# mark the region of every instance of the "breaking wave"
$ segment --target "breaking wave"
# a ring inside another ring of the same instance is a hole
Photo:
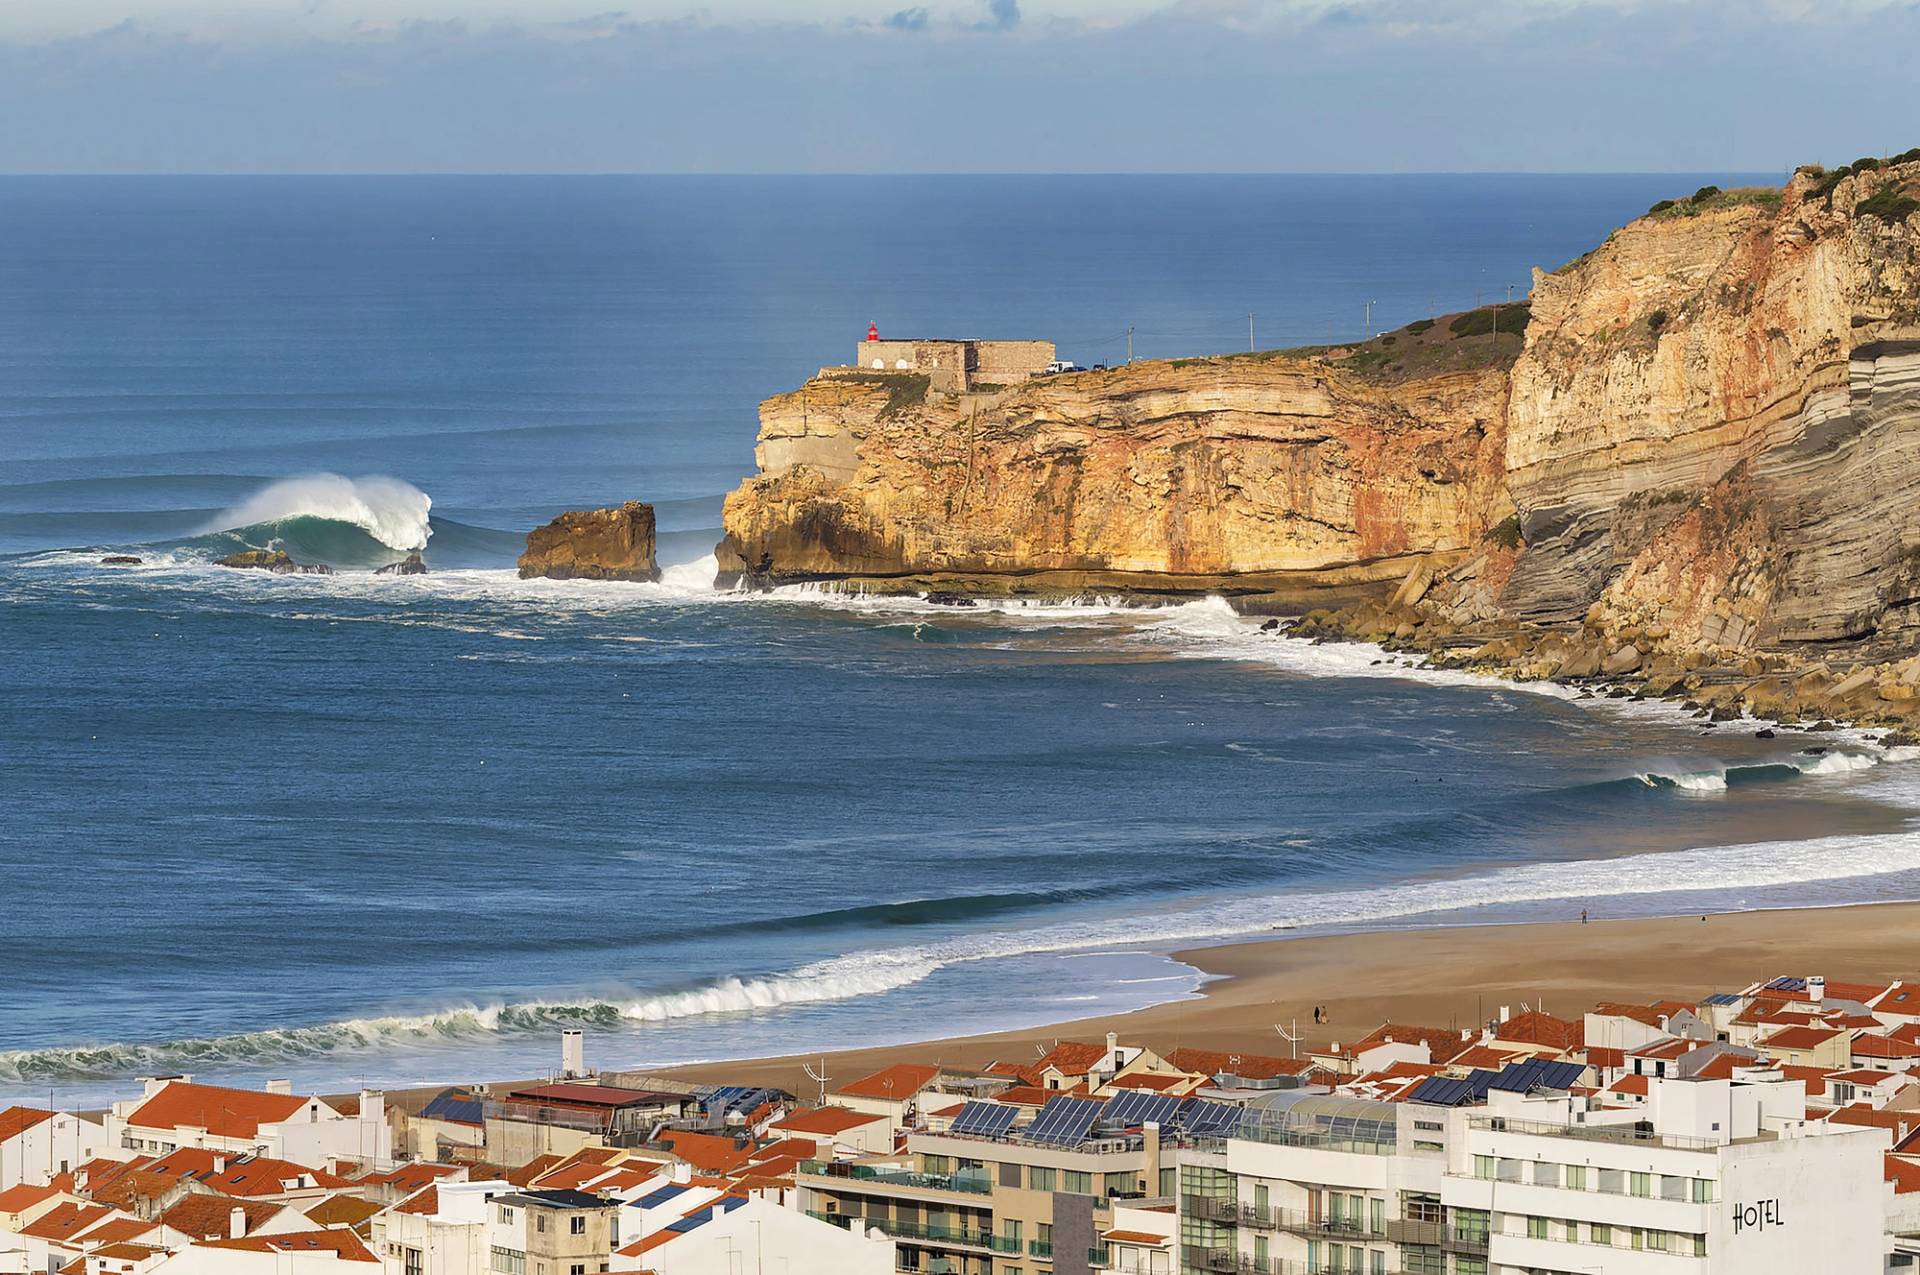
[[[276,481],[229,510],[201,531],[203,535],[278,525],[293,520],[342,523],[357,528],[387,548],[404,552],[423,550],[433,532],[430,523],[431,498],[413,485],[392,477],[374,476],[352,479],[328,472]]]
[[[1517,865],[1468,876],[1413,881],[1387,886],[1242,897],[1160,913],[1114,916],[946,939],[916,946],[858,951],[766,976],[725,978],[701,987],[632,996],[458,1007],[423,1015],[362,1018],[326,1024],[148,1044],[128,1043],[0,1053],[0,1082],[121,1078],[160,1070],[301,1060],[382,1050],[401,1050],[513,1033],[532,1034],[571,1024],[618,1032],[694,1018],[745,1014],[880,995],[916,984],[951,966],[1126,945],[1129,949],[1195,945],[1294,930],[1392,925],[1418,919],[1429,922],[1491,908],[1567,903],[1570,912],[1585,901],[1690,894],[1730,898],[1732,892],[1920,871],[1920,829],[1891,835],[1844,834],[1806,840],[1709,847],[1602,859]]]

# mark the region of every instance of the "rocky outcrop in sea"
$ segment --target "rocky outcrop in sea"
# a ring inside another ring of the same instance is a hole
[[[518,558],[518,573],[521,578],[657,581],[660,575],[655,553],[655,514],[651,505],[635,501],[613,508],[566,513],[528,534],[526,551]]]

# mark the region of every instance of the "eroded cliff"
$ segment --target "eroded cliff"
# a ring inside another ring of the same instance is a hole
[[[1139,363],[1109,372],[1049,377],[1000,392],[952,396],[931,393],[918,376],[830,371],[762,405],[758,474],[727,498],[722,574],[771,582],[851,577],[877,587],[958,586],[980,589],[1206,591],[1307,598],[1359,591],[1404,578],[1415,559],[1450,561],[1475,547],[1487,527],[1508,513],[1500,479],[1507,378],[1498,365],[1387,384],[1312,358],[1240,357]]]
[[[765,582],[840,578],[879,588],[1218,591],[1277,608],[1329,601],[1357,604],[1344,630],[1450,646],[1518,634],[1514,666],[1533,676],[1691,668],[1778,654],[1788,665],[1852,641],[1863,657],[1904,653],[1920,614],[1920,387],[1920,261],[1915,258],[1920,151],[1891,162],[1800,173],[1784,191],[1707,192],[1655,209],[1560,271],[1537,274],[1522,348],[1508,310],[1414,325],[1357,349],[1143,363],[1105,373],[1052,377],[997,393],[943,397],[914,376],[834,370],[763,404],[758,473],[727,499],[722,577]],[[1545,633],[1561,644],[1548,659],[1533,654]]]

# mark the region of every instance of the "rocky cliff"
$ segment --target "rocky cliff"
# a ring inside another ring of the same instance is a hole
[[[1536,674],[1635,672],[1663,653],[1672,669],[1813,661],[1850,642],[1864,659],[1905,652],[1920,613],[1920,404],[1920,151],[1831,173],[1804,169],[1783,191],[1711,191],[1659,206],[1577,261],[1537,277],[1529,305],[1413,325],[1356,349],[1144,363],[1108,372],[1047,378],[1003,392],[943,397],[913,377],[832,370],[762,405],[758,472],[726,501],[722,577],[762,582],[840,578],[879,588],[1214,591],[1242,596],[1250,607],[1352,602],[1344,631],[1452,646],[1518,635],[1516,665]],[[1552,659],[1532,657],[1547,632],[1564,645]]]
[[[528,534],[526,551],[518,558],[518,574],[522,578],[658,581],[659,571],[655,555],[655,517],[652,505],[629,501],[621,507],[566,513]]]
[[[1007,391],[952,396],[936,394],[917,376],[830,371],[762,405],[758,475],[727,498],[722,575],[768,582],[850,577],[872,587],[960,587],[983,590],[1203,592],[1292,597],[1338,596],[1398,582],[1417,560],[1451,561],[1475,546],[1484,528],[1509,512],[1500,480],[1507,378],[1493,365],[1395,383],[1369,379],[1314,359],[1245,357],[1140,363],[1110,372],[1047,377]]]

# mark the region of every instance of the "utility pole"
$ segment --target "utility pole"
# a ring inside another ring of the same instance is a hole
[[[1375,302],[1371,299],[1366,302],[1366,320],[1365,324],[1366,334],[1366,338],[1370,340],[1374,336],[1371,312]]]
[[[1126,362],[1130,365],[1133,360],[1133,341],[1134,329],[1131,324],[1127,331],[1127,353]]]
[[[1255,316],[1253,312],[1249,312],[1248,316],[1249,338],[1249,353],[1254,352],[1256,348],[1255,341]]]

